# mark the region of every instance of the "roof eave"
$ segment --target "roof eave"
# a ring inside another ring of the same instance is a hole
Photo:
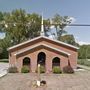
[[[46,47],[54,50],[64,54],[68,56],[72,55],[71,54],[61,50],[59,50],[53,47],[49,46],[45,44],[37,44],[39,45],[34,45],[33,47],[29,49],[27,47],[27,49],[20,52],[14,54],[14,55],[18,55],[27,51],[38,47],[39,46],[45,46]]]

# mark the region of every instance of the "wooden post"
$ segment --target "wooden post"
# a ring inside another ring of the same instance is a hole
[[[40,80],[41,82],[40,73],[40,64],[38,64],[38,75],[37,86],[40,86]]]
[[[40,77],[40,64],[38,64],[38,80],[40,81],[41,80]]]

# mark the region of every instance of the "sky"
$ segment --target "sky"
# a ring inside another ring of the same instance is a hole
[[[43,13],[44,18],[51,18],[57,13],[61,15],[62,16],[69,16],[75,18],[75,22],[74,20],[73,24],[90,24],[90,0],[0,0],[0,11],[7,12],[9,12],[15,9],[21,9],[19,8],[26,10],[26,12],[31,13],[36,12],[34,13],[42,14],[43,11]],[[89,44],[90,42],[90,26],[86,27],[77,27],[73,26],[71,27],[72,26],[66,28],[66,29],[68,33],[69,34],[73,34],[75,37],[76,41],[80,43],[81,44]]]

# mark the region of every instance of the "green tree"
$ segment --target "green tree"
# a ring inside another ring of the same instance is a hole
[[[50,25],[51,27],[50,23],[50,19],[46,19],[45,21],[44,19],[44,28],[45,36],[49,36],[48,32],[50,32]]]
[[[3,20],[3,14],[4,13],[0,12],[0,23],[1,24],[3,23],[1,23]],[[2,28],[1,25],[0,26],[0,32]]]
[[[28,27],[27,31],[28,33],[26,35],[26,37],[32,38],[36,37],[40,35],[41,27],[41,16],[35,13],[31,14],[28,14],[27,18],[28,16],[28,25],[27,23]]]
[[[13,45],[11,45],[11,41],[10,37],[5,37],[5,38],[0,40],[0,51],[1,49],[0,55],[0,59],[4,58],[5,59],[9,58],[8,57],[8,53],[7,48]]]
[[[57,37],[58,41],[64,32],[65,33],[66,33],[65,28],[66,26],[72,22],[72,21],[69,16],[61,16],[58,14],[56,14],[52,19],[52,25],[53,23],[56,29]]]
[[[64,42],[75,46],[79,46],[76,42],[74,36],[72,35],[63,35],[65,36],[61,36],[60,40]]]
[[[4,20],[2,22],[2,31],[5,32],[7,38],[8,34],[9,35],[13,44],[14,45],[19,43],[25,40],[33,38],[37,36],[39,36],[41,27],[41,16],[37,14],[33,13],[34,14],[27,14],[24,10],[20,9],[21,10],[14,10],[10,13],[5,13],[4,16]]]
[[[90,45],[83,45],[81,46],[80,47],[80,48],[78,52],[79,52],[79,56],[78,54],[80,60],[81,59],[90,59]]]

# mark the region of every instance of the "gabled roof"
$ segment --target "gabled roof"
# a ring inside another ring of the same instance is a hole
[[[38,44],[31,47],[32,48],[27,48],[16,53],[13,55],[18,55],[27,51],[32,50],[38,47],[41,47],[42,46],[56,51],[60,53],[64,54],[68,56],[72,54],[70,54],[64,51],[58,49],[45,44]]]
[[[33,39],[29,40],[28,40],[19,44],[13,46],[7,49],[9,50],[13,49],[26,44],[35,40],[37,40],[41,38],[43,38],[57,43],[70,47],[75,49],[79,49],[79,48],[69,44],[65,43],[61,41],[51,39],[45,36],[40,36]]]

